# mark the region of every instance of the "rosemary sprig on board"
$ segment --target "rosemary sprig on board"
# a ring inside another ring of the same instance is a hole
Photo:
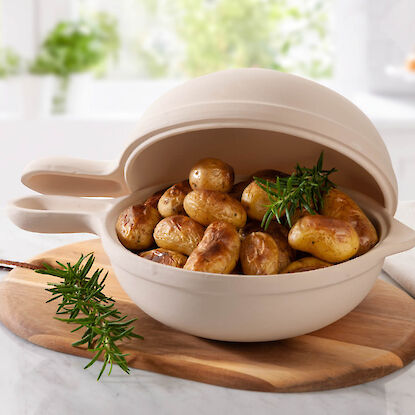
[[[268,209],[263,218],[261,226],[266,230],[274,216],[278,222],[281,223],[281,218],[285,215],[287,224],[291,227],[293,218],[296,211],[305,209],[309,214],[316,214],[322,207],[324,194],[332,187],[336,185],[328,179],[329,175],[337,171],[335,168],[328,170],[323,170],[323,153],[322,151],[316,165],[311,168],[303,167],[297,164],[295,172],[289,177],[277,177],[275,182],[254,176],[255,181],[263,190],[267,192],[270,202]]]
[[[51,275],[59,278],[63,281],[47,284],[52,287],[45,289],[53,295],[47,302],[60,300],[56,314],[68,317],[54,317],[58,320],[78,325],[71,332],[77,331],[81,329],[85,330],[80,340],[71,345],[77,347],[86,344],[89,351],[96,353],[85,369],[89,368],[103,355],[103,365],[97,380],[99,380],[104,372],[106,367],[110,365],[108,376],[111,374],[113,364],[117,364],[125,372],[129,375],[129,368],[125,358],[127,354],[122,353],[116,343],[132,338],[138,338],[143,339],[143,337],[133,332],[134,328],[132,324],[136,319],[127,320],[127,316],[120,313],[115,307],[115,300],[111,297],[107,297],[103,292],[108,272],[102,277],[103,269],[97,269],[92,276],[88,276],[96,257],[91,253],[85,256],[82,255],[74,265],[57,262],[60,268],[55,268],[45,264],[44,268],[36,270],[37,273]]]

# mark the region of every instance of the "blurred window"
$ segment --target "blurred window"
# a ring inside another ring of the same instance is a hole
[[[68,1],[46,0],[0,0],[2,4],[3,36],[5,43],[16,45],[27,58],[36,55],[40,44],[60,21],[92,18],[99,12],[104,12],[116,20],[120,39],[117,61],[108,68],[107,76],[114,78],[182,78],[195,76],[230,67],[262,67],[292,72],[314,78],[329,78],[332,74],[332,47],[330,27],[332,0],[133,0],[74,0]],[[30,41],[33,47],[30,52]],[[27,28],[22,32],[21,27]]]

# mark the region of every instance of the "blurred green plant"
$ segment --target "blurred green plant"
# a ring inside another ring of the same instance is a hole
[[[21,68],[21,60],[17,53],[10,48],[0,48],[0,80],[19,73]]]
[[[36,74],[52,74],[63,78],[75,73],[79,73],[93,70],[102,69],[102,66],[106,64],[109,58],[115,56],[119,46],[119,40],[116,20],[106,13],[100,13],[88,19],[83,18],[77,21],[63,21],[58,23],[47,36],[42,45],[38,54],[30,67],[30,72]]]
[[[144,0],[149,14],[160,15],[160,8],[165,7],[164,14],[170,16],[171,38],[177,38],[178,44],[176,61],[162,56],[163,48],[148,48],[143,54],[142,47],[138,46],[137,52],[147,67],[147,71],[150,76],[156,77],[177,72],[192,76],[197,76],[222,69],[236,67],[262,67],[297,73],[315,78],[329,77],[332,73],[332,63],[329,36],[329,10],[332,0],[177,0],[173,2],[163,2],[159,0]],[[153,3],[159,3],[159,8],[155,7]]]
[[[29,68],[30,73],[42,75],[49,74],[57,76],[60,80],[59,88],[54,98],[53,111],[56,113],[65,112],[66,97],[71,75],[91,71],[97,74],[103,74],[111,57],[115,58],[119,45],[119,39],[116,20],[106,13],[102,12],[88,18],[83,18],[77,21],[61,21],[51,31],[43,42],[38,54]]]

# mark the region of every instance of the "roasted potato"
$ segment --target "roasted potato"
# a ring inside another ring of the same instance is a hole
[[[246,209],[247,213],[250,218],[255,220],[262,221],[264,215],[268,209],[266,205],[270,204],[269,198],[267,194],[253,179],[255,177],[266,179],[273,182],[276,180],[276,177],[288,177],[289,175],[277,170],[267,169],[255,172],[252,176],[252,180],[250,184],[246,187],[242,194],[241,202]]]
[[[202,240],[194,251],[190,255],[183,269],[198,271],[224,274],[231,273],[238,261],[240,246],[240,240],[237,232],[234,226],[227,222],[221,221],[217,221],[210,224],[206,230]]]
[[[359,238],[357,233],[351,224],[343,220],[328,217],[320,215],[308,215],[299,219],[289,232],[288,239],[290,246],[295,249],[308,253],[324,261],[335,263],[344,261],[356,255],[359,248]]]
[[[150,206],[156,209],[157,209],[158,204],[159,200],[163,194],[167,189],[163,189],[156,192],[151,196],[147,198],[147,199],[144,203],[145,206]]]
[[[229,192],[232,188],[234,181],[234,171],[232,167],[226,163],[218,159],[212,158],[207,158],[201,160],[194,165],[191,170],[189,176],[189,181],[190,185],[193,190],[213,190],[223,192]]]
[[[140,257],[159,263],[175,267],[182,268],[187,260],[187,257],[181,253],[166,249],[161,248],[157,248],[149,251],[141,252],[139,255]]]
[[[267,211],[267,207],[270,203],[269,197],[265,191],[253,180],[244,190],[242,194],[241,201],[242,205],[246,208],[247,214],[250,218],[255,220],[262,221],[263,217]]]
[[[149,248],[153,243],[153,232],[156,225],[161,218],[156,208],[149,205],[138,204],[130,207],[121,212],[116,223],[116,231],[119,239],[123,246],[132,250],[139,250]]]
[[[187,195],[184,200],[184,208],[186,213],[193,219],[201,224],[206,226],[215,221],[224,221],[230,223],[238,228],[244,226],[246,222],[246,213],[241,203],[227,194],[222,192],[207,190],[194,190]]]
[[[243,273],[247,275],[266,275],[277,274],[280,270],[280,259],[279,261],[280,251],[274,239],[269,234],[262,232],[252,232],[241,242],[240,256],[240,260],[242,267]]]
[[[246,238],[250,233],[255,232],[264,232],[268,234],[273,238],[277,245],[279,249],[279,270],[283,269],[288,266],[289,263],[294,260],[295,256],[295,251],[291,247],[288,242],[288,229],[282,225],[276,222],[271,222],[266,231],[261,226],[260,222],[256,221],[251,222],[247,223],[244,227],[239,230],[239,234],[242,240]]]
[[[305,257],[295,261],[291,263],[285,268],[280,273],[291,273],[308,271],[327,267],[332,266],[332,264],[314,257]]]
[[[245,180],[234,184],[230,192],[229,193],[230,196],[240,201],[241,199],[242,194],[245,189],[251,182],[251,180]]]
[[[344,220],[350,223],[356,231],[359,237],[360,246],[357,255],[361,255],[369,251],[378,241],[378,236],[375,228],[360,207],[346,194],[336,188],[332,188],[323,198],[323,207],[321,213],[326,216]]]
[[[182,215],[176,215],[165,218],[158,223],[154,230],[154,239],[158,247],[173,250],[188,255],[193,251],[202,239],[204,232],[204,227],[189,217]]]
[[[160,214],[164,217],[172,216],[175,215],[184,214],[183,202],[186,195],[192,190],[190,186],[188,180],[181,182],[174,185],[169,188],[163,193],[158,202],[158,209]]]

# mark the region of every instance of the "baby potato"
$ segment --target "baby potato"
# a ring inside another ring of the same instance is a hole
[[[235,184],[234,184],[230,192],[229,193],[230,196],[240,201],[241,199],[242,194],[245,188],[250,184],[251,180],[246,180],[244,181],[239,182]]]
[[[308,271],[322,268],[331,266],[332,264],[326,262],[314,257],[304,257],[289,264],[281,273],[291,273]]]
[[[280,269],[280,263],[279,259],[280,251],[274,239],[269,234],[262,232],[252,232],[241,242],[240,256],[240,260],[244,274],[249,275],[266,275],[277,274]]]
[[[183,267],[187,259],[187,257],[181,253],[166,249],[161,248],[157,248],[152,250],[143,252],[138,255],[141,257],[147,259],[154,262],[180,268],[184,268]]]
[[[343,220],[328,217],[320,215],[308,215],[299,219],[289,232],[288,239],[290,246],[295,249],[306,252],[324,261],[335,263],[344,261],[356,255],[359,248],[359,236],[351,224]]]
[[[138,204],[127,208],[120,214],[116,223],[116,231],[119,239],[123,246],[132,250],[139,250],[149,248],[153,243],[153,231],[156,225],[161,219],[157,209],[149,205]]]
[[[166,190],[167,189],[163,189],[156,192],[151,196],[147,198],[147,199],[144,203],[145,206],[150,206],[156,209],[157,209],[157,207],[159,200],[163,194]]]
[[[184,214],[183,202],[186,195],[192,190],[187,180],[186,180],[172,186],[165,191],[160,198],[158,202],[158,209],[160,214],[164,217],[172,216],[175,215]]]
[[[231,273],[238,261],[240,246],[240,240],[237,232],[234,226],[227,222],[221,221],[217,221],[210,224],[206,230],[202,240],[194,251],[190,255],[184,267],[187,270],[226,274]]]
[[[182,215],[176,215],[165,218],[158,223],[154,230],[154,240],[159,247],[176,251],[183,254],[188,255],[193,251],[202,239],[204,232],[204,227],[189,217]]]
[[[221,192],[208,190],[194,190],[185,196],[184,203],[184,208],[186,213],[194,220],[206,226],[215,221],[225,221],[239,228],[245,225],[246,221],[246,213],[241,203],[227,194]]]
[[[361,255],[369,251],[378,241],[378,236],[375,228],[360,207],[346,194],[336,188],[332,188],[323,198],[323,203],[322,214],[329,217],[345,220],[353,226],[359,237],[360,246],[357,255]]]
[[[189,175],[189,179],[190,185],[193,190],[213,190],[223,192],[229,192],[232,188],[234,181],[234,171],[232,167],[226,163],[218,159],[212,158],[205,158],[196,163],[192,168]]]
[[[269,234],[273,238],[277,245],[279,250],[279,270],[283,269],[288,266],[289,263],[294,260],[295,256],[295,251],[291,247],[288,242],[288,232],[287,228],[280,224],[276,222],[271,222],[266,230],[262,229],[260,222],[256,221],[252,221],[247,224],[242,228],[240,229],[239,234],[242,240],[246,238],[250,233],[255,232],[263,232]]]
[[[242,194],[241,201],[242,205],[246,208],[247,214],[250,218],[255,220],[262,221],[263,217],[267,211],[270,201],[268,196],[266,192],[253,180],[244,190]]]

